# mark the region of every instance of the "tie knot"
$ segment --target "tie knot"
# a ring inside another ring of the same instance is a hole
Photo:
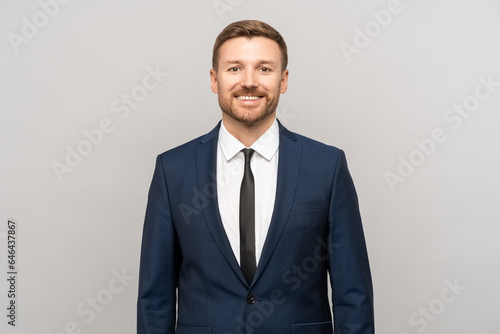
[[[254,152],[256,152],[252,149],[248,149],[246,148],[241,151],[244,153],[245,160],[245,164],[249,164],[252,157]]]

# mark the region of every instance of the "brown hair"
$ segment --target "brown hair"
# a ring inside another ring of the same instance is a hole
[[[217,71],[219,56],[219,49],[229,39],[240,37],[246,37],[250,38],[255,37],[266,37],[276,42],[280,48],[282,56],[281,63],[282,61],[282,66],[281,70],[284,71],[287,67],[288,60],[286,43],[280,33],[268,24],[264,22],[256,20],[243,20],[241,21],[233,22],[224,29],[218,36],[214,44],[212,60],[212,67]]]

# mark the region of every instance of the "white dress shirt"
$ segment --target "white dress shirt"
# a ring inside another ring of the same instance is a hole
[[[245,146],[229,133],[222,122],[219,130],[217,156],[217,193],[219,210],[223,225],[236,259],[240,264],[239,206],[240,191],[244,170],[244,156],[242,150]],[[276,119],[271,127],[256,141],[249,147],[255,151],[251,160],[251,167],[254,178],[255,190],[255,238],[256,260],[258,264],[269,228],[274,207],[277,181],[279,148],[279,128]]]

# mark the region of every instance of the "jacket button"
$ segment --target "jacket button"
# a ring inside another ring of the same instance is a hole
[[[256,300],[256,299],[253,295],[249,295],[248,297],[247,295],[247,303],[250,304],[255,304]]]

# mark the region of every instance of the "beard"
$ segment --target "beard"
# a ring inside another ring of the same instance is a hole
[[[247,90],[243,91],[232,92],[229,97],[219,95],[218,98],[221,110],[230,117],[239,122],[244,123],[249,125],[258,123],[269,116],[275,113],[279,100],[279,94],[272,98],[266,92],[262,92],[255,90]],[[262,96],[261,100],[264,99],[264,104],[260,104],[257,106],[246,106],[238,105],[238,100],[235,98],[242,95]]]

